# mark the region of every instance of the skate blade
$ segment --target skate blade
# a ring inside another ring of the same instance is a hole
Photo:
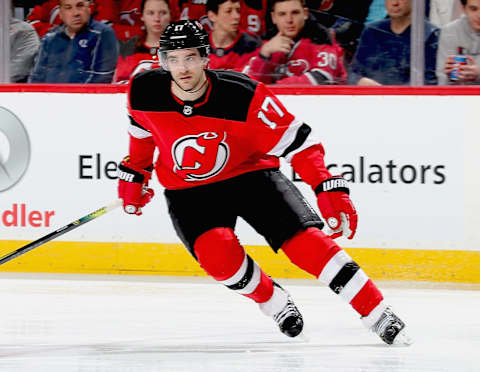
[[[404,327],[395,338],[392,345],[395,346],[410,346],[412,343],[413,345],[413,340],[406,332]]]

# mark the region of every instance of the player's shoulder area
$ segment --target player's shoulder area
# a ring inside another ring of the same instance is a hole
[[[216,89],[222,90],[226,89],[229,95],[233,92],[237,94],[245,93],[254,94],[257,87],[259,83],[246,75],[242,73],[234,71],[228,70],[208,70],[209,75],[215,80],[216,85]]]
[[[130,90],[130,94],[135,93],[141,96],[145,94],[151,94],[152,91],[160,89],[164,86],[170,87],[170,78],[168,72],[160,68],[156,69],[143,71],[135,75],[131,80],[129,90]]]

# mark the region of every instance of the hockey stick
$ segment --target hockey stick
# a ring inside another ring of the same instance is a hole
[[[1,265],[46,243],[78,227],[103,215],[112,210],[116,208],[122,204],[122,199],[118,199],[95,211],[52,232],[14,251],[7,254],[0,258],[0,265]]]

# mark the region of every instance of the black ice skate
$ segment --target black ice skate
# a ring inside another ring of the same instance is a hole
[[[394,313],[390,307],[380,304],[367,317],[361,318],[367,328],[374,332],[386,343],[390,345],[402,345],[406,346],[412,344],[412,339],[407,334],[405,330],[405,323]]]
[[[284,289],[274,282],[274,290],[271,299],[264,303],[260,303],[259,306],[264,314],[273,318],[278,325],[282,333],[290,337],[296,337],[303,331],[303,319],[289,294]]]

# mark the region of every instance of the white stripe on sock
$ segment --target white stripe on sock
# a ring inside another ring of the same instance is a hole
[[[259,284],[261,279],[261,271],[259,267],[255,261],[254,264],[254,268],[252,277],[250,281],[243,289],[235,290],[235,292],[245,295],[250,294],[255,291]]]
[[[338,251],[328,262],[323,269],[318,279],[324,284],[329,285],[333,279],[338,273],[346,263],[353,261],[351,257],[343,250]]]
[[[339,294],[341,298],[349,304],[367,282],[369,278],[362,269],[359,269],[340,292]]]
[[[245,254],[242,264],[235,274],[231,277],[222,281],[219,281],[220,283],[225,285],[228,286],[236,284],[243,278],[247,270],[248,264],[247,254]]]

